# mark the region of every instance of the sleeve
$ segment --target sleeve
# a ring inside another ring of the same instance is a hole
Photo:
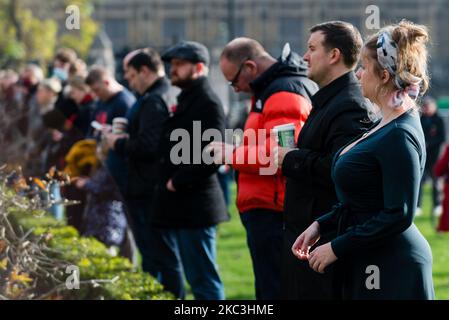
[[[237,171],[250,173],[259,174],[259,169],[268,167],[275,161],[272,158],[274,154],[272,151],[276,144],[275,139],[271,137],[271,132],[274,126],[290,123],[294,123],[296,128],[295,133],[295,139],[299,135],[299,131],[303,126],[310,112],[311,107],[309,101],[297,93],[285,92],[279,92],[272,95],[265,103],[262,118],[263,123],[261,127],[265,130],[265,135],[259,137],[256,131],[257,139],[250,139],[246,136],[244,140],[245,143],[234,151],[232,167]],[[248,135],[246,131],[245,135]]]
[[[121,99],[115,103],[113,114],[111,121],[112,124],[112,119],[116,117],[126,117],[126,115],[131,104],[129,104],[127,100],[124,98]]]
[[[213,174],[218,170],[219,166],[214,164],[206,164],[201,161],[201,164],[192,164],[180,166],[172,178],[172,182],[176,190],[179,190],[192,187]],[[225,121],[223,107],[215,102],[209,101],[210,104],[207,113],[202,107],[200,111],[201,113],[201,129],[202,133],[208,129],[218,129],[224,137]],[[201,141],[201,150],[203,151],[206,146],[211,142],[209,141]]]
[[[335,205],[330,212],[322,216],[315,220],[319,223],[320,229],[320,234],[323,235],[331,232],[336,230],[343,206],[340,202],[339,204]]]
[[[447,146],[442,156],[436,163],[433,169],[435,174],[437,177],[441,177],[449,173],[449,146]]]
[[[131,139],[125,138],[117,140],[114,146],[115,151],[122,156],[128,156],[132,155],[135,158],[151,161],[156,158],[163,126],[168,117],[167,109],[163,102],[156,98],[149,98],[141,107],[141,112],[138,120],[139,122],[139,130],[136,137]]]
[[[331,245],[336,256],[340,258],[358,251],[384,244],[407,229],[413,223],[414,211],[416,204],[421,176],[420,148],[411,134],[402,129],[396,128],[386,136],[385,140],[377,150],[377,159],[381,173],[384,204],[382,210],[364,223],[350,227],[344,233],[333,240]]]
[[[334,184],[331,178],[331,168],[333,157],[337,151],[355,137],[356,133],[362,133],[360,122],[361,116],[360,110],[355,109],[351,111],[346,111],[339,114],[331,121],[327,136],[325,138],[323,150],[318,151],[305,148],[301,148],[287,153],[282,164],[282,172],[284,176],[298,180],[312,181],[317,185],[327,187]]]

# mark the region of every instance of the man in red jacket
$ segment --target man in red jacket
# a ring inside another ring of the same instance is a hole
[[[269,167],[273,165],[268,159],[274,159],[273,149],[276,142],[269,137],[273,127],[294,122],[296,138],[312,107],[309,99],[318,89],[315,83],[307,78],[307,67],[301,57],[291,51],[289,45],[285,46],[281,57],[275,60],[257,41],[246,38],[238,38],[228,43],[221,54],[220,65],[224,76],[236,92],[247,92],[252,94],[252,102],[251,111],[245,124],[243,144],[235,149],[229,144],[215,143],[211,144],[211,149],[219,160],[231,164],[238,174],[238,187],[237,204],[243,224],[247,232],[247,240],[253,263],[257,299],[280,299],[280,277],[285,179],[277,169],[270,173]]]

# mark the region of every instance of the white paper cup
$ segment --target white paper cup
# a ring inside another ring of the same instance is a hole
[[[294,148],[296,147],[295,140],[295,127],[294,123],[288,123],[290,124],[286,124],[273,127],[273,130],[277,136],[277,138],[279,146],[283,147]]]
[[[115,134],[121,134],[126,133],[128,124],[128,122],[127,118],[121,117],[117,117],[113,119],[112,124],[112,132]]]

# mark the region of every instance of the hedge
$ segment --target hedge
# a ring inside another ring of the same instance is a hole
[[[25,212],[17,207],[8,208],[10,220],[14,226],[20,227],[25,231],[31,231],[35,237],[40,237],[54,253],[54,258],[67,262],[79,268],[80,283],[84,284],[93,279],[114,280],[96,285],[81,285],[80,289],[68,290],[61,290],[62,299],[99,299],[122,300],[170,300],[175,299],[173,295],[163,290],[163,286],[148,274],[134,268],[127,258],[111,255],[104,244],[92,237],[81,237],[76,229],[54,219],[49,213],[38,210],[34,212]],[[69,276],[61,269],[61,279]]]

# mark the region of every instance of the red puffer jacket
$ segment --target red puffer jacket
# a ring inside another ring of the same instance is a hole
[[[262,113],[251,111],[247,120],[244,131],[245,137],[242,145],[235,150],[234,155],[233,168],[238,171],[238,183],[237,206],[240,212],[245,212],[249,210],[258,208],[269,209],[276,211],[283,211],[285,184],[285,179],[279,170],[275,170],[276,174],[261,174],[261,168],[269,169],[267,168],[275,165],[272,150],[275,143],[270,137],[271,129],[275,126],[290,123],[294,123],[296,127],[295,134],[296,139],[310,111],[310,104],[305,98],[297,94],[286,92],[280,92],[273,95],[267,100]],[[251,128],[257,132],[258,129],[266,129],[266,135],[261,139],[257,139],[257,144],[248,140],[248,132]],[[248,161],[253,158],[256,161]]]
[[[285,59],[281,58],[269,69],[251,83],[254,94],[252,101],[251,111],[245,124],[243,144],[234,150],[233,167],[238,173],[237,185],[238,189],[237,198],[237,207],[241,213],[254,209],[266,209],[283,212],[283,208],[285,188],[285,179],[274,163],[273,147],[276,143],[270,136],[271,129],[278,125],[294,123],[296,128],[295,135],[296,139],[311,110],[310,98],[318,89],[315,83],[306,78],[306,66],[298,55],[292,53]],[[256,133],[257,139],[249,139],[252,130]],[[268,167],[275,169],[268,173],[260,170]],[[265,134],[259,136],[257,133],[259,129],[265,129]]]

